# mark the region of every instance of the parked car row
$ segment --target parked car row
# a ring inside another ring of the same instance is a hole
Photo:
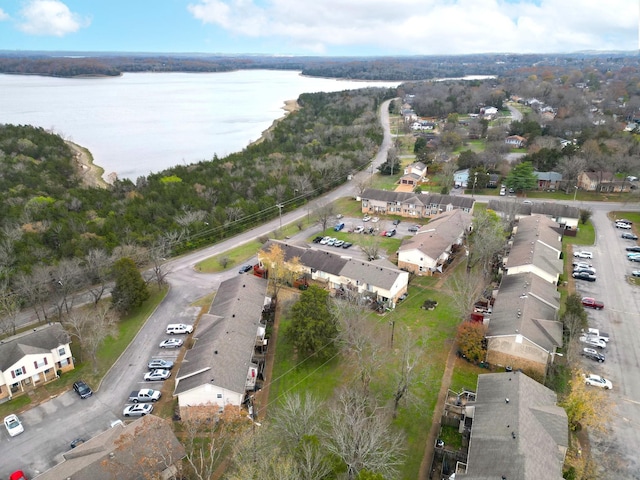
[[[324,236],[326,237],[317,236],[313,239],[313,243],[316,243],[329,246],[333,246],[337,248],[342,248],[346,249],[352,247],[353,243],[338,239],[334,237]]]

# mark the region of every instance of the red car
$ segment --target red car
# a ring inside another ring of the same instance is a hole
[[[596,309],[601,310],[604,308],[604,303],[595,299],[591,297],[583,297],[582,300],[582,304],[583,306]]]
[[[21,470],[13,472],[9,477],[9,480],[27,480],[27,478],[23,471],[19,471]]]

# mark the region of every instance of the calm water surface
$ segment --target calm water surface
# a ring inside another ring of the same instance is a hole
[[[285,71],[246,70],[226,73],[134,73],[112,78],[71,79],[30,76],[0,75],[0,123],[29,124],[52,130],[65,138],[88,148],[93,154],[95,163],[105,168],[105,177],[114,171],[120,178],[132,179],[176,165],[212,159],[215,153],[220,157],[241,150],[254,141],[277,119],[284,115],[283,107],[286,100],[296,99],[302,93],[323,91],[327,92],[375,86],[389,87],[396,86],[401,82],[362,82],[304,77],[297,72]]]

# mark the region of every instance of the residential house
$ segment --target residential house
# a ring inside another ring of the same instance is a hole
[[[509,250],[503,261],[505,276],[526,272],[532,272],[551,284],[557,284],[563,271],[563,263],[560,257],[562,250],[562,241],[560,233],[556,230],[558,226],[556,222],[545,216],[538,214],[520,218],[515,227]]]
[[[491,479],[526,480],[561,480],[563,476],[563,466],[569,443],[567,413],[557,403],[556,393],[521,372],[479,374],[475,400],[466,406],[467,415],[473,417],[466,465],[460,465],[456,472],[455,480],[487,480]]]
[[[277,244],[283,250],[286,262],[297,258],[302,269],[301,274],[324,285],[333,292],[343,291],[347,290],[362,297],[393,308],[402,294],[406,293],[408,286],[409,273],[394,267],[389,267],[323,250],[284,243],[276,240],[270,240],[261,250],[268,251],[272,244]],[[260,251],[258,255],[260,261],[261,256]]]
[[[503,276],[493,305],[486,335],[487,343],[487,363],[494,365],[507,366],[537,375],[541,378],[545,375],[548,364],[552,363],[557,348],[563,345],[562,324],[557,318],[560,305],[560,295],[555,285],[532,272],[524,272]]]
[[[175,376],[176,380],[174,394],[177,398],[181,414],[186,413],[191,406],[214,405],[221,410],[228,405],[239,407],[244,403],[247,393],[255,389],[257,377],[262,373],[263,366],[255,356],[256,343],[262,343],[266,327],[261,322],[266,297],[267,281],[254,275],[239,275],[221,283],[208,313],[202,316],[193,335],[195,343],[187,352]]]
[[[631,188],[631,184],[623,179],[616,179],[612,172],[598,171],[594,172],[582,172],[578,177],[578,188],[588,191],[609,192],[607,193],[618,192],[629,192]]]
[[[70,346],[72,340],[60,323],[52,323],[0,340],[0,399],[10,398],[58,378],[58,372],[66,372],[75,368]]]
[[[463,244],[465,236],[470,230],[472,222],[471,214],[458,209],[444,212],[433,217],[428,224],[420,228],[414,237],[404,240],[398,251],[398,268],[420,275],[432,275],[436,272],[442,272],[444,266],[450,259],[455,249]]]
[[[469,179],[470,169],[462,169],[464,170],[459,170],[455,172],[454,173],[454,186],[457,187],[467,188]]]
[[[505,142],[505,144],[506,144],[515,148],[523,148],[526,144],[526,138],[518,135],[513,135],[506,137]]]
[[[537,187],[538,190],[553,190],[551,191],[559,190],[561,185],[562,179],[562,174],[555,172],[542,172],[534,171],[534,175],[538,178]]]
[[[424,163],[420,162],[416,162],[411,164],[404,168],[404,174],[399,181],[400,185],[408,185],[413,187],[417,187],[420,183],[424,181],[427,171],[427,167]]]
[[[483,108],[482,108],[480,113],[482,114],[484,118],[489,119],[491,119],[498,115],[498,109],[495,107],[485,107]]]
[[[115,423],[111,428],[88,440],[62,455],[63,461],[34,478],[38,480],[81,479],[102,480],[111,480],[115,478],[172,480],[182,478],[181,462],[185,455],[185,449],[175,436],[170,422],[154,415],[146,415],[126,425],[121,422]]]
[[[472,211],[475,199],[467,197],[424,193],[400,192],[372,189],[366,189],[360,196],[362,203],[362,212],[376,214],[391,214],[414,218],[428,218],[442,212],[458,209],[468,212]]]
[[[580,209],[569,205],[552,202],[534,202],[531,204],[524,204],[515,200],[490,200],[487,208],[494,211],[501,217],[511,217],[516,220],[531,215],[543,215],[548,217],[556,222],[560,231],[564,228],[569,229],[577,229],[580,213]]]

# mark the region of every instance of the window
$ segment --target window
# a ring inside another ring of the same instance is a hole
[[[38,361],[34,361],[34,367],[37,369],[45,366],[48,364],[47,359],[45,356],[44,358]]]
[[[218,393],[217,396],[218,399],[221,399],[222,397],[222,393]]]
[[[26,374],[26,367],[23,366],[11,372],[12,376],[12,378],[15,378],[20,376],[24,374]]]
[[[58,350],[58,354],[61,356],[64,356],[66,353],[66,351],[64,347],[60,347]]]

